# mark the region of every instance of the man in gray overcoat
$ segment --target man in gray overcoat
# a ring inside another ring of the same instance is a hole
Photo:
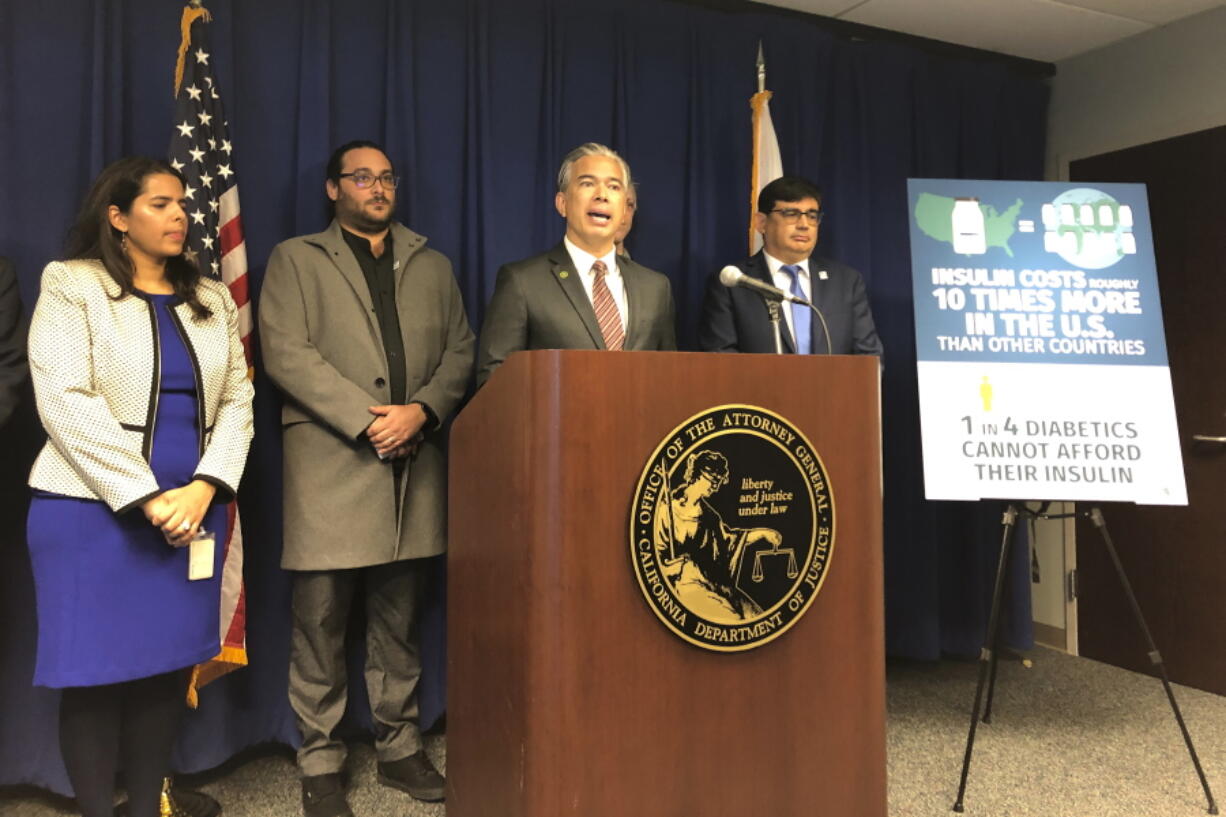
[[[293,572],[293,621],[289,694],[304,739],[298,753],[305,817],[350,817],[341,777],[347,749],[334,733],[346,707],[345,631],[355,591],[366,600],[366,679],[376,731],[379,781],[425,801],[443,799],[443,780],[421,747],[416,690],[421,668],[413,621],[422,588],[424,558],[445,552],[446,470],[440,428],[463,396],[473,368],[474,340],[450,263],[423,238],[392,219],[399,178],[384,151],[371,142],[351,142],[337,149],[328,163],[325,187],[336,217],[325,232],[290,239],[275,247],[267,266],[259,314],[264,365],[283,394],[284,520],[283,568]]]

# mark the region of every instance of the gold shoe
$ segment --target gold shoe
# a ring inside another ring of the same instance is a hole
[[[164,778],[159,809],[159,817],[218,817],[222,811],[220,804],[212,797],[202,792],[174,786],[171,777]],[[128,817],[129,813],[128,802],[123,802],[115,809],[115,817]]]

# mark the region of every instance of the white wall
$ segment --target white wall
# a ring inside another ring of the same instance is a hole
[[[1057,64],[1057,73],[1053,80],[1048,124],[1047,179],[1066,179],[1069,161],[1226,124],[1226,7],[1220,7]]]
[[[1050,180],[1067,180],[1070,161],[1219,126],[1226,125],[1226,7],[1221,7],[1056,64],[1049,111],[1046,177]],[[1038,525],[1036,546],[1042,570],[1042,582],[1033,586],[1032,599],[1034,621],[1066,631],[1069,651],[1077,653],[1076,604],[1066,604],[1064,575],[1074,566],[1073,524],[1048,523]]]

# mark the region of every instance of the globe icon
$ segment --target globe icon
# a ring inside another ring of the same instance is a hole
[[[1045,248],[1060,255],[1068,263],[1084,269],[1102,269],[1112,266],[1126,256],[1136,252],[1135,237],[1132,232],[1132,212],[1130,206],[1122,205],[1109,194],[1090,188],[1075,188],[1063,192],[1042,209],[1045,232]]]

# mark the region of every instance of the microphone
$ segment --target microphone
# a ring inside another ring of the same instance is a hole
[[[719,280],[726,287],[742,287],[756,292],[769,301],[787,301],[809,307],[817,316],[821,325],[826,345],[826,354],[832,354],[833,351],[827,322],[822,312],[808,300],[790,293],[745,274],[735,266],[730,265],[720,269]],[[818,273],[825,280],[825,271]],[[777,348],[781,345],[776,338]],[[771,308],[777,311],[776,307]]]
[[[777,301],[786,301],[802,305],[811,306],[809,301],[745,274],[737,267],[729,265],[720,270],[719,279],[722,284],[727,287],[740,287],[754,291],[766,298]]]

